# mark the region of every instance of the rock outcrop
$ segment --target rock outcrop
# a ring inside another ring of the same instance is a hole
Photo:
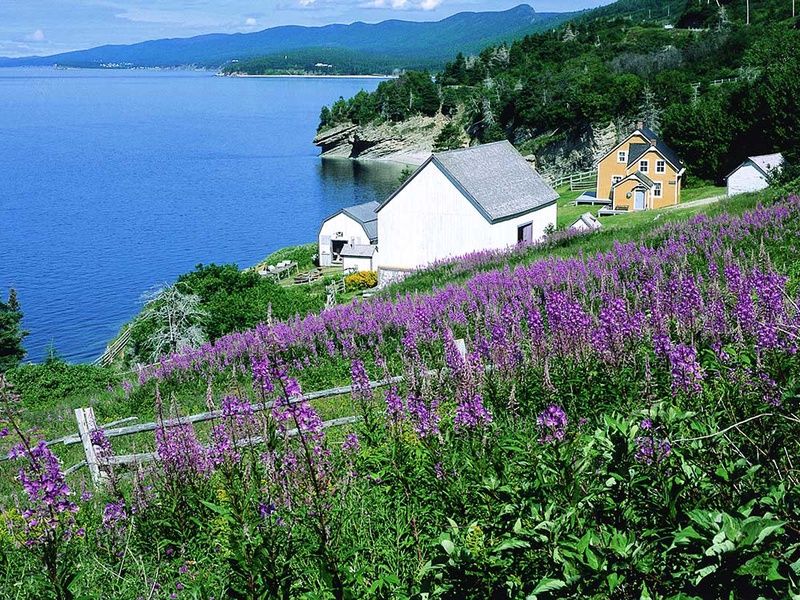
[[[320,132],[313,142],[321,149],[323,157],[336,158],[346,158],[364,160],[381,160],[401,162],[411,164],[420,164],[426,160],[433,150],[434,142],[449,120],[441,115],[435,117],[414,117],[399,123],[385,123],[360,126],[353,124],[340,125]]]

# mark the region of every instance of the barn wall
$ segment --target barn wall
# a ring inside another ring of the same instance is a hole
[[[492,226],[432,162],[415,176],[401,192],[379,212],[378,225],[380,249],[379,267],[383,269],[408,270],[424,266],[441,259],[459,256],[482,249],[500,249],[517,243],[517,226],[533,222],[533,239],[540,238],[548,224],[556,222],[556,204],[531,214],[493,225]]]
[[[728,178],[727,185],[727,194],[730,196],[743,193],[759,191],[767,188],[769,184],[761,171],[756,168],[751,162],[740,167]]]

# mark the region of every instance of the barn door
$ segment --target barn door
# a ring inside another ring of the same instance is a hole
[[[324,267],[331,266],[332,259],[331,236],[322,235],[320,239],[319,258],[319,266]]]

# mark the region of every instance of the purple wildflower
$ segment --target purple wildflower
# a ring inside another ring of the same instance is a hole
[[[553,404],[549,406],[537,416],[537,424],[540,428],[541,432],[541,436],[540,441],[547,444],[561,441],[565,438],[568,422],[567,415],[562,407]]]

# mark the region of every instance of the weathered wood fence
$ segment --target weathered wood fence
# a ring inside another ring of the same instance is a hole
[[[552,181],[552,186],[555,188],[559,188],[568,184],[571,191],[589,190],[595,187],[597,182],[597,170],[591,170],[583,172],[576,173],[558,178]]]
[[[94,486],[101,486],[111,468],[122,465],[134,465],[157,460],[158,456],[156,452],[150,452],[108,456],[98,452],[98,448],[92,443],[92,433],[101,430],[107,439],[155,431],[161,427],[167,428],[185,424],[194,424],[217,420],[224,417],[223,410],[214,410],[192,415],[139,424],[125,424],[137,420],[137,417],[130,417],[97,427],[93,408],[75,408],[75,415],[78,431],[45,443],[49,446],[82,444],[85,458],[65,471],[68,475],[87,466]],[[354,386],[348,385],[304,394],[300,397],[291,399],[289,403],[294,404],[339,396],[352,395]],[[361,420],[361,416],[348,416],[323,422],[323,428],[327,429],[356,423]],[[405,381],[403,376],[395,376],[379,381],[369,381],[369,387],[374,390],[389,387]],[[240,447],[263,444],[264,439],[258,435],[239,442]],[[274,401],[251,405],[255,413],[271,410],[275,405]],[[460,339],[455,342],[461,355],[466,356],[466,346],[464,340]],[[439,375],[440,371],[433,370],[425,372],[426,376]],[[286,434],[292,437],[298,435],[298,430],[290,430]]]

